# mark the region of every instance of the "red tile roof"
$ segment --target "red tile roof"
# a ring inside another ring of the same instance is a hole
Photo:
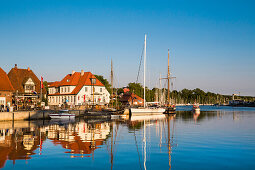
[[[60,81],[56,81],[54,82],[48,82],[48,87],[59,87]]]
[[[14,91],[14,89],[5,71],[0,67],[0,91]]]
[[[55,82],[48,87],[52,87],[67,86],[76,86],[72,92],[68,94],[78,94],[82,87],[86,85],[87,86],[92,86],[90,78],[96,79],[96,84],[95,82],[94,86],[105,86],[90,72],[84,72],[84,73],[82,76],[80,72],[76,72],[73,74],[69,74],[64,77],[60,82]],[[59,94],[54,93],[56,94],[49,94],[52,95],[63,95],[58,93]],[[67,94],[62,94],[65,95]]]
[[[36,75],[35,75],[31,69],[20,69],[16,67],[13,67],[8,74],[8,76],[12,84],[15,91],[17,90],[21,93],[25,93],[24,86],[25,81],[31,78],[35,84],[35,90],[36,92],[40,92],[40,81]],[[44,87],[43,89],[43,93],[46,93],[46,91]]]
[[[130,92],[125,92],[127,93],[124,93],[122,97],[120,99],[121,102],[127,102],[131,100],[132,102],[132,99],[139,100],[141,100],[143,103],[143,98],[142,98],[135,94]]]

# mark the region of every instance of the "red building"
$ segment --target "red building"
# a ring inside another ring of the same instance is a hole
[[[0,67],[0,109],[5,109],[8,104],[10,106],[12,103],[12,97],[14,90],[14,89],[5,71]]]
[[[144,99],[135,94],[128,91],[126,92],[120,97],[120,101],[122,104],[123,105],[138,106],[143,106],[144,104]]]

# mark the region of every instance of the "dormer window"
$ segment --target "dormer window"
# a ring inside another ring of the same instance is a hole
[[[89,79],[91,80],[91,84],[94,84],[92,85],[96,84],[96,79],[94,78]]]
[[[67,82],[70,82],[69,78],[68,80],[67,78]]]

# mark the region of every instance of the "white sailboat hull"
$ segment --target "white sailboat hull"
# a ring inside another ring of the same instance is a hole
[[[165,109],[163,108],[131,108],[131,113],[133,116],[146,115],[162,114],[163,114],[164,111],[165,113]]]
[[[53,119],[74,119],[75,118],[75,114],[49,114],[50,118]]]

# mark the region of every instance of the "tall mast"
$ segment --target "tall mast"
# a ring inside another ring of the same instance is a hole
[[[160,83],[159,92],[159,102],[161,106],[162,104],[162,91],[161,87],[162,89],[161,80],[161,75],[160,73],[159,85]]]
[[[113,69],[112,58],[111,60],[111,104],[113,108]]]
[[[145,84],[146,78],[145,80],[146,74],[146,33],[145,35],[144,48],[144,107],[146,107],[146,100],[145,95],[146,89],[145,88]]]
[[[167,76],[168,84],[168,106],[170,106],[170,70],[169,57],[169,48],[168,51],[168,72]]]

